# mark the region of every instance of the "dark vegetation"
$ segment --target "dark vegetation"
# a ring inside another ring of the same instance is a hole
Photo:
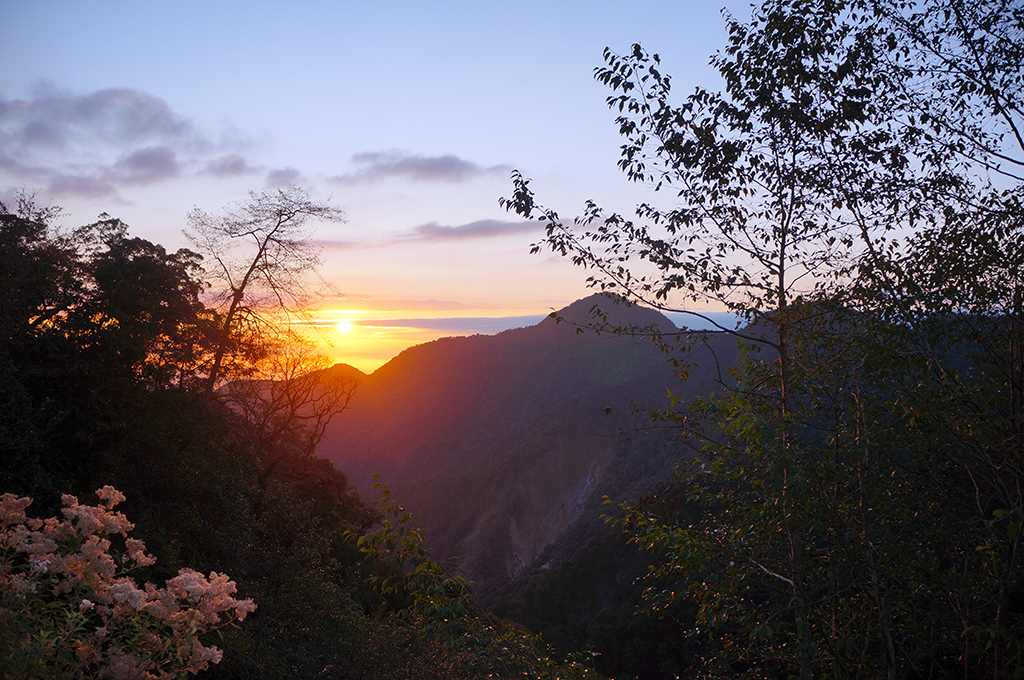
[[[720,92],[700,88],[678,98],[658,56],[636,45],[623,56],[609,50],[595,76],[613,91],[608,99],[624,139],[619,165],[631,180],[650,186],[655,194],[630,217],[588,203],[582,216],[569,222],[537,202],[528,179],[516,172],[508,209],[546,222],[547,238],[535,247],[560,253],[593,272],[593,286],[671,312],[696,302],[720,304],[746,320],[736,335],[744,350],[738,369],[711,397],[678,402],[654,414],[658,422],[676,425],[685,451],[672,485],[624,507],[618,525],[654,557],[644,601],[665,614],[692,605],[693,617],[680,619],[697,659],[684,673],[697,677],[1004,678],[1024,676],[1023,468],[1024,322],[1024,193],[1024,6],[1001,0],[799,2],[769,0],[746,22],[728,19],[729,42],[712,60],[725,85]]]
[[[488,594],[496,609],[544,633],[559,650],[595,649],[600,670],[625,677],[838,678],[1024,677],[1024,471],[1020,441],[1024,424],[1024,178],[1024,8],[1009,0],[766,1],[748,24],[728,18],[730,42],[713,60],[725,83],[721,93],[700,88],[678,101],[657,56],[636,45],[624,56],[608,51],[595,76],[608,87],[624,141],[620,166],[631,180],[651,185],[656,195],[630,218],[591,204],[571,223],[537,203],[528,179],[516,172],[509,210],[546,222],[547,236],[539,245],[592,270],[594,287],[663,311],[713,302],[745,319],[744,329],[729,329],[742,353],[710,394],[671,396],[649,426],[677,434],[678,466],[671,480],[611,510],[608,530],[567,535],[537,550],[535,568],[507,569]],[[291,192],[261,197],[222,220],[195,215],[196,234],[216,263],[232,262],[223,245],[250,238],[258,251],[240,271],[223,266],[223,306],[206,307],[197,256],[132,238],[118,221],[107,218],[71,233],[53,230],[54,215],[28,201],[4,208],[0,228],[0,472],[5,488],[54,508],[60,491],[85,495],[108,482],[125,491],[138,534],[160,558],[153,579],[182,567],[227,571],[260,609],[222,640],[226,659],[209,674],[230,677],[586,677],[580,665],[555,666],[531,635],[482,611],[464,581],[428,555],[422,535],[388,493],[369,508],[335,467],[312,455],[332,416],[349,406],[353,374],[318,366],[260,313],[258,290],[282,293],[311,265],[292,226],[306,217],[338,217]],[[410,411],[408,427],[430,429],[449,479],[425,480],[416,460],[396,454],[403,494],[447,494],[509,474],[517,468],[504,458],[475,479],[471,456],[496,449],[485,426],[461,429],[436,413]],[[451,379],[452,399],[481,407],[486,421],[509,423],[503,405],[530,400],[537,380],[549,396],[572,375],[536,376],[495,395],[458,368],[465,355],[440,356],[417,380]],[[679,373],[693,370],[672,330],[632,322],[609,331],[663,343]],[[565,432],[557,398],[522,423],[554,441]],[[468,535],[454,506],[433,508],[456,546]],[[499,369],[517,377],[531,376],[530,353]],[[493,499],[497,509],[514,517],[522,505],[514,494]],[[384,398],[416,400],[393,383]],[[608,392],[572,405],[602,407]],[[618,370],[597,353],[593,356],[608,377]],[[630,456],[601,459],[608,470]]]
[[[696,675],[702,650],[701,643],[685,633],[694,616],[694,606],[686,602],[676,602],[655,614],[644,598],[644,579],[652,561],[651,556],[640,551],[618,527],[608,526],[591,536],[577,551],[569,551],[545,569],[532,570],[491,595],[497,613],[539,632],[558,654],[586,649],[592,654],[594,668],[608,677],[658,680]]]
[[[23,194],[18,204],[0,209],[0,481],[4,491],[34,498],[36,516],[56,515],[62,492],[86,498],[108,483],[126,494],[125,511],[158,561],[140,580],[164,581],[183,567],[228,574],[259,607],[243,624],[210,641],[225,651],[223,661],[204,674],[224,678],[452,678],[544,676],[547,672],[585,678],[584,670],[556,666],[530,635],[479,610],[466,584],[430,559],[404,513],[390,500],[369,506],[328,461],[312,455],[328,421],[345,409],[356,376],[342,367],[324,370],[299,342],[260,320],[235,289],[236,314],[250,314],[247,325],[232,326],[218,309],[204,304],[199,256],[184,249],[175,253],[129,234],[126,225],[107,217],[77,230],[56,229],[54,210],[42,210]],[[18,629],[0,610],[0,658]],[[223,376],[211,390],[212,367]]]
[[[538,325],[487,336],[448,338],[411,348],[373,374],[363,377],[344,417],[332,422],[318,450],[364,490],[384,479],[424,529],[428,544],[440,559],[454,558],[462,575],[472,580],[482,606],[539,633],[558,655],[574,652],[590,654],[596,670],[613,677],[669,678],[694,665],[694,646],[682,636],[686,616],[693,617],[693,607],[684,603],[652,616],[642,597],[651,556],[638,551],[619,528],[606,524],[601,515],[616,513],[615,505],[668,485],[681,454],[675,424],[651,421],[643,405],[664,403],[668,387],[678,399],[689,400],[712,393],[739,361],[735,338],[723,332],[702,332],[680,339],[666,317],[652,310],[623,304],[598,293],[566,307]],[[681,381],[663,350],[676,359],[686,357],[690,375]],[[596,308],[607,326],[599,335],[592,330]],[[661,348],[647,336],[654,328],[662,332]],[[613,331],[636,328],[638,337]]]

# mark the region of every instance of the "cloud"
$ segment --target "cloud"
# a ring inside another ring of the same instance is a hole
[[[52,194],[100,198],[116,196],[120,188],[164,182],[197,170],[199,174],[229,177],[259,170],[239,153],[247,147],[247,141],[233,133],[228,141],[216,142],[189,118],[174,111],[164,99],[134,88],[107,88],[85,93],[67,93],[47,84],[37,85],[27,98],[17,99],[0,96],[0,168],[14,179],[46,185]]]
[[[107,180],[97,176],[56,173],[49,180],[49,191],[58,196],[75,196],[87,198],[105,198],[117,195],[117,188]]]
[[[178,163],[175,151],[167,146],[159,146],[140,149],[124,155],[115,162],[112,169],[116,178],[128,184],[151,184],[159,181],[176,177],[181,174],[181,169]]]
[[[367,247],[367,244],[355,241],[327,240],[318,239],[311,241],[313,245],[327,250],[340,251],[344,251],[358,249]]]
[[[333,177],[332,181],[346,185],[381,181],[392,178],[401,178],[418,181],[459,183],[481,176],[498,173],[506,174],[511,166],[501,165],[485,167],[451,154],[436,156],[413,155],[406,152],[396,151],[385,152],[369,152],[357,154],[351,158],[354,163],[361,166],[358,170]]]
[[[275,169],[268,172],[266,180],[267,187],[281,187],[296,184],[301,176],[298,170],[292,167]]]
[[[538,222],[520,221],[512,222],[486,219],[456,226],[443,226],[435,222],[427,223],[414,228],[407,238],[411,240],[430,241],[446,241],[498,237],[513,234],[519,234],[539,231],[541,227]]]
[[[209,160],[205,165],[204,172],[219,177],[231,177],[252,174],[260,170],[260,166],[253,164],[244,157],[236,153],[232,153]]]
[[[330,311],[320,317],[307,322],[309,326],[328,328],[335,326],[339,319],[345,319],[354,326],[366,328],[385,328],[429,330],[460,334],[492,334],[516,328],[521,328],[535,325],[547,318],[548,314],[536,314],[517,316],[508,316],[456,317],[452,316],[417,318],[393,318],[383,317],[355,318],[362,311],[348,312],[340,309]],[[395,307],[406,311],[413,310],[417,307],[434,311],[440,308],[437,301],[402,301],[402,305]],[[379,301],[372,306],[378,311],[384,311],[384,307]],[[446,303],[452,308],[465,307],[457,303]]]
[[[422,299],[382,298],[374,295],[358,293],[346,293],[338,298],[325,298],[318,304],[321,310],[333,310],[346,315],[354,309],[358,315],[368,310],[375,310],[374,313],[390,311],[415,312],[449,312],[460,311],[464,312],[478,308],[460,301],[450,300]]]
[[[510,235],[530,233],[540,235],[543,227],[540,223],[528,221],[505,221],[485,219],[455,226],[447,226],[434,222],[425,223],[405,232],[378,240],[372,238],[365,240],[341,240],[327,239],[315,240],[315,244],[327,250],[340,251],[374,248],[385,248],[413,243],[446,242],[477,239],[494,238]]]
[[[546,314],[505,317],[459,317],[416,319],[370,319],[352,321],[353,325],[365,327],[411,328],[470,334],[476,333],[483,334],[492,334],[515,328],[521,328],[535,325],[546,319]]]
[[[208,148],[211,144],[189,119],[173,112],[165,100],[140,90],[129,88],[108,88],[78,95],[63,93],[48,85],[41,85],[28,99],[9,99],[0,97],[0,137],[5,147],[29,154],[45,149],[65,150],[75,146],[100,144],[115,147],[161,142],[194,149]]]

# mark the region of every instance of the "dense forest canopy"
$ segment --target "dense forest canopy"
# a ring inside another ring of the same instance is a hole
[[[1011,0],[766,0],[748,22],[726,16],[730,41],[713,59],[725,89],[677,96],[658,56],[637,45],[623,56],[607,50],[595,77],[607,86],[623,140],[620,166],[629,179],[650,186],[655,196],[629,216],[604,211],[593,201],[573,223],[538,204],[525,176],[515,172],[508,209],[546,222],[548,236],[534,248],[552,250],[593,271],[592,285],[665,311],[713,301],[743,317],[741,366],[704,399],[671,402],[653,414],[656,426],[678,429],[682,456],[672,485],[624,507],[615,520],[651,562],[645,615],[675,617],[682,631],[674,671],[689,677],[1018,677],[1024,673],[1024,473],[1021,446],[1024,388],[1022,182],[1024,163],[1024,8]],[[293,189],[256,194],[219,217],[196,211],[190,218],[195,248],[173,252],[130,234],[127,225],[107,215],[78,229],[59,229],[57,213],[24,195],[0,209],[0,472],[5,538],[0,550],[0,675],[7,677],[97,677],[127,668],[137,677],[181,676],[202,664],[171,670],[140,655],[178,632],[155,625],[133,648],[129,635],[108,636],[109,612],[90,584],[26,586],[47,571],[24,537],[62,526],[56,516],[109,519],[136,581],[228,591],[224,573],[237,585],[233,624],[186,642],[224,651],[208,676],[361,678],[594,677],[581,663],[552,661],[538,638],[479,609],[466,582],[430,557],[422,535],[387,492],[376,507],[365,503],[336,469],[313,454],[327,422],[344,411],[356,385],[351,374],[329,368],[260,305],[268,299],[290,305],[315,261],[301,227],[303,218],[341,219],[338,211]],[[106,545],[82,526],[62,529],[70,554]]]

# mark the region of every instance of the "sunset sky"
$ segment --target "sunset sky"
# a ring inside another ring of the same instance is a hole
[[[535,323],[547,313],[588,294],[586,273],[549,254],[529,255],[542,230],[499,209],[498,198],[510,195],[510,172],[517,168],[530,178],[541,201],[570,217],[591,197],[612,210],[627,211],[650,194],[626,182],[616,166],[620,141],[605,99],[609,92],[592,78],[605,47],[625,53],[635,41],[660,54],[680,99],[696,85],[718,86],[707,59],[726,42],[722,4],[744,20],[750,15],[746,3],[644,0],[628,2],[308,2],[179,2],[15,0],[0,11],[0,196],[9,199],[18,187],[38,192],[37,201],[64,206],[67,226],[89,223],[102,211],[127,221],[132,233],[174,249],[187,245],[180,233],[192,206],[214,213],[254,191],[295,184],[346,212],[347,223],[323,225],[315,234],[325,254],[324,277],[345,296],[324,302],[318,317],[332,356],[369,372],[411,344],[453,334],[484,333]]]

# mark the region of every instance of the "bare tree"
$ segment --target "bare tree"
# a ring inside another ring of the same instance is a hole
[[[332,367],[327,357],[316,353],[312,343],[287,333],[275,342],[274,350],[256,363],[258,378],[234,381],[217,390],[228,404],[243,417],[247,425],[245,435],[256,454],[259,465],[259,484],[262,489],[272,475],[279,475],[297,481],[311,475],[304,461],[313,457],[330,421],[346,410],[357,385],[356,371],[342,366]]]
[[[259,339],[275,324],[274,315],[299,313],[312,299],[310,280],[317,277],[316,270],[321,261],[319,251],[312,243],[307,225],[309,219],[343,223],[345,214],[329,204],[312,200],[304,190],[293,186],[288,188],[249,194],[249,199],[226,207],[222,215],[212,215],[196,208],[189,213],[185,235],[208,260],[208,275],[223,284],[219,306],[223,313],[222,336],[209,373],[209,386],[212,391],[223,374],[225,359],[231,346],[247,347],[250,353],[259,351]]]

